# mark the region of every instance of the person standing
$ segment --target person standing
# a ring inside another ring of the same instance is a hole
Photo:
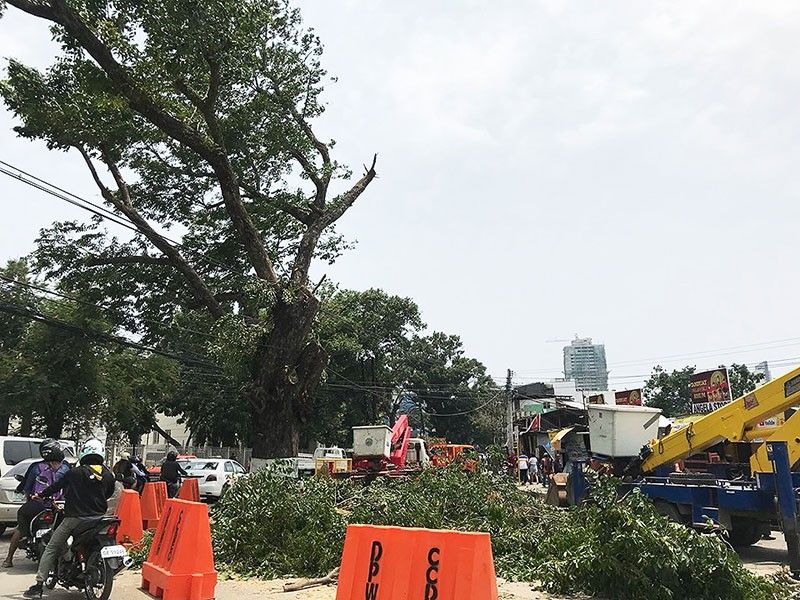
[[[531,456],[528,461],[528,475],[530,483],[539,483],[538,460],[534,452]]]
[[[552,461],[551,457],[547,454],[542,457],[541,464],[541,469],[542,473],[543,483],[546,483],[553,471],[552,468]]]
[[[520,483],[524,485],[528,484],[528,458],[524,454],[520,454],[518,462],[519,476]]]

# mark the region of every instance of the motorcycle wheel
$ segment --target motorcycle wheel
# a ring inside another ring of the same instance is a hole
[[[84,574],[84,594],[87,600],[108,600],[112,590],[114,573],[107,566],[105,561],[101,556],[99,552],[95,551],[88,558]]]

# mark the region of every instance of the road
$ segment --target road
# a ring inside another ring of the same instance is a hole
[[[223,580],[218,583],[215,600],[335,600],[335,588],[331,586],[316,588],[299,592],[285,593],[281,590],[286,579],[266,582],[254,580],[243,581]],[[763,540],[756,546],[746,549],[742,554],[743,561],[753,571],[763,575],[778,572],[786,559],[786,552],[782,535],[776,534],[776,540]],[[36,569],[36,565],[24,557],[23,552],[18,552],[13,569],[4,569],[0,578],[0,600],[20,600],[22,592],[33,583]],[[117,600],[150,600],[148,596],[138,589],[141,577],[135,572],[124,572],[116,579],[112,599]],[[557,600],[557,597],[531,590],[528,584],[499,582],[500,600]],[[82,599],[83,595],[74,590],[70,591],[58,588],[47,593],[47,598],[54,600]],[[0,561],[7,554],[10,532],[6,532],[0,539]]]

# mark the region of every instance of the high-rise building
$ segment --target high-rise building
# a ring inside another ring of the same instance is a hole
[[[577,390],[608,390],[608,374],[605,347],[601,344],[593,344],[592,338],[580,338],[576,337],[569,346],[563,347],[564,363],[564,374],[566,379],[574,381]]]
[[[765,376],[761,383],[766,383],[771,381],[772,379],[771,373],[769,368],[768,361],[764,361],[755,365],[754,372],[761,373]]]

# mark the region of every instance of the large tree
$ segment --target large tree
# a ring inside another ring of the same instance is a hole
[[[374,158],[357,179],[332,157],[333,143],[318,135],[312,124],[325,108],[321,99],[326,73],[320,62],[322,48],[318,37],[301,25],[299,13],[284,0],[223,0],[200,4],[183,0],[97,1],[73,0],[7,0],[7,4],[50,23],[63,51],[45,73],[12,61],[1,93],[21,122],[20,135],[45,140],[52,149],[78,151],[108,208],[133,226],[133,238],[122,241],[106,236],[96,224],[60,224],[44,234],[37,267],[74,288],[90,288],[117,310],[127,329],[141,334],[151,343],[160,343],[177,318],[212,334],[206,349],[219,359],[230,339],[246,346],[240,354],[248,378],[243,391],[247,401],[255,457],[283,456],[297,452],[301,423],[310,415],[312,397],[329,357],[311,333],[321,304],[308,275],[313,258],[334,259],[344,244],[331,229],[376,177]],[[180,245],[163,236],[171,228],[183,232]]]

